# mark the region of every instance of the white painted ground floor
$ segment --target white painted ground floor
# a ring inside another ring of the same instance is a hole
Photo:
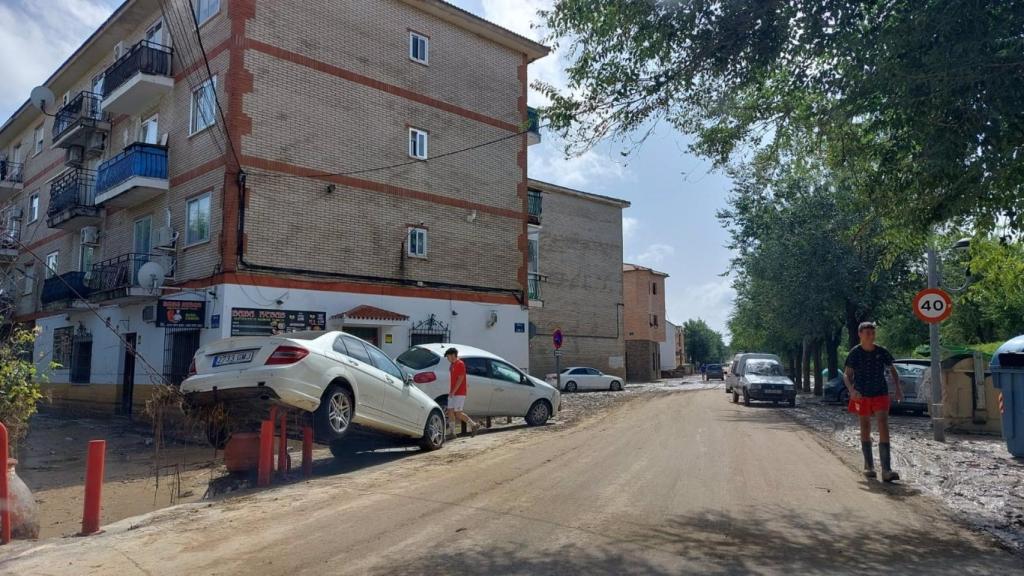
[[[90,309],[73,307],[36,320],[39,331],[35,347],[36,366],[56,407],[95,412],[139,412],[155,383],[179,382],[185,377],[192,356],[199,346],[224,337],[258,335],[310,329],[343,329],[378,345],[393,358],[415,343],[449,341],[487,349],[529,371],[528,310],[517,304],[477,302],[472,296],[438,292],[446,297],[404,296],[236,284],[219,284],[205,288],[187,290]]]

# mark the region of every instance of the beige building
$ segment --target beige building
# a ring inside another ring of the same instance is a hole
[[[153,383],[181,381],[198,345],[226,336],[337,326],[374,341],[393,356],[415,342],[446,340],[473,342],[527,366],[527,145],[535,140],[526,104],[528,64],[548,49],[439,0],[377,0],[370,2],[267,0],[193,0],[194,16],[185,0],[127,0],[46,82],[56,99],[45,115],[27,102],[0,128],[0,192],[6,236],[0,254],[8,265],[3,295],[14,308],[14,320],[41,328],[36,351],[42,369],[55,360],[62,368],[48,372],[49,390],[59,403],[126,412],[144,401]]]
[[[559,329],[563,334],[560,362],[562,367],[581,366],[596,368],[606,373],[625,376],[625,355],[622,319],[623,292],[622,277],[622,210],[630,205],[626,201],[579,191],[532,179],[529,183],[530,230],[529,235],[530,320],[532,332],[529,343],[531,372],[539,378],[556,370],[552,333]]]
[[[660,344],[666,340],[665,320],[665,282],[668,274],[634,264],[627,264],[622,267],[624,294],[624,314],[627,378],[632,381],[651,381],[660,377],[661,365],[661,353]]]

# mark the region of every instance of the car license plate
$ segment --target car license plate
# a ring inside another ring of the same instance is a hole
[[[242,351],[219,354],[214,357],[213,366],[216,367],[228,365],[247,363],[252,361],[254,354],[254,350],[248,350],[246,351]]]
[[[775,389],[767,389],[766,388],[765,393],[770,394],[781,394],[783,390]]]

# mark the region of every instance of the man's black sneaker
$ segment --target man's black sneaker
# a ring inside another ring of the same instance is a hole
[[[869,479],[876,479],[877,475],[875,469],[872,467],[865,467],[863,471],[864,476]]]
[[[882,473],[882,480],[885,482],[891,482],[899,480],[900,478],[897,472],[890,470],[884,470]]]

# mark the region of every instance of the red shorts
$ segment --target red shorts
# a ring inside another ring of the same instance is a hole
[[[863,416],[870,416],[877,412],[888,412],[890,408],[890,398],[888,394],[878,396],[862,397],[858,400],[852,399],[849,400],[848,409],[849,412]]]

